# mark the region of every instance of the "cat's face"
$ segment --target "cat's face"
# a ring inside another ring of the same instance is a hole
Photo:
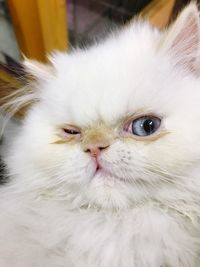
[[[199,105],[200,101],[199,83],[194,74],[191,65],[195,62],[189,61],[185,69],[167,51],[171,47],[178,50],[172,41],[167,40],[169,48],[161,44],[165,39],[163,35],[150,29],[145,25],[136,25],[106,42],[87,51],[80,51],[72,55],[58,55],[53,58],[53,71],[40,83],[41,89],[39,95],[40,101],[35,104],[25,120],[21,135],[15,143],[17,161],[13,165],[16,170],[25,169],[28,176],[26,183],[38,192],[42,198],[51,198],[65,201],[74,207],[125,208],[133,205],[137,202],[150,198],[154,198],[159,189],[165,186],[176,187],[176,176],[186,176],[190,167],[198,158],[200,154],[200,146],[196,147],[199,142],[200,130],[197,121],[200,117]],[[181,30],[188,37],[198,29],[198,20],[196,26],[195,22],[187,29],[186,25],[182,28],[177,21],[174,27],[177,31],[170,37],[176,39]],[[184,13],[179,19],[189,21]],[[181,50],[179,60],[185,58]],[[166,39],[172,34],[168,32]],[[196,18],[194,13],[194,22]]]

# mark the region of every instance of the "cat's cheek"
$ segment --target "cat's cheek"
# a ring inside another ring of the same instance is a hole
[[[96,168],[95,162],[91,160],[91,159],[87,154],[82,151],[79,145],[71,144],[70,145],[64,144],[40,143],[32,147],[32,145],[27,146],[21,151],[20,156],[24,162],[25,161],[27,165],[33,169],[38,172],[48,173],[48,176],[57,177],[62,176],[62,179],[68,180],[70,176],[73,177],[87,177],[87,173],[90,179],[91,178]]]

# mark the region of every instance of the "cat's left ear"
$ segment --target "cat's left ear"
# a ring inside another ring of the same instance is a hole
[[[180,14],[176,20],[166,32],[164,38],[161,45],[165,52],[169,53],[172,55],[175,65],[181,67],[194,73],[197,73],[197,69],[196,67],[199,60],[200,54],[200,21],[198,8],[196,4],[193,2],[187,6]]]
[[[25,59],[23,63],[24,68],[26,73],[30,76],[35,80],[44,80],[44,81],[49,79],[53,74],[54,70],[52,65],[50,64],[44,64],[40,62],[33,60]]]
[[[13,71],[9,73],[9,66],[5,65],[3,71],[0,64],[0,111],[5,111],[18,118],[23,118],[32,105],[34,103],[39,101],[39,93],[40,83],[47,81],[53,76],[54,70],[52,66],[53,65],[40,63],[36,61],[32,60],[25,59],[25,60],[20,66],[20,72],[17,77]]]

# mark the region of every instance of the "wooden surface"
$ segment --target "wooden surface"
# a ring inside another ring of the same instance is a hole
[[[56,49],[62,50],[60,51],[66,50],[68,37],[67,32],[67,20],[66,15],[67,11],[66,6],[66,0],[45,0],[47,1],[41,0],[37,0],[37,3],[40,21],[41,31],[43,34],[43,42],[44,48],[47,53],[51,52]]]
[[[42,61],[46,61],[46,54],[51,52],[54,50],[66,50],[68,42],[67,31],[67,20],[66,15],[67,11],[66,6],[66,0],[7,0],[8,4],[17,39],[20,49],[25,56],[29,58],[33,58]]]
[[[165,28],[168,24],[170,20],[172,12],[175,2],[175,0],[154,0],[141,12],[141,16],[149,20],[151,24],[161,29]]]

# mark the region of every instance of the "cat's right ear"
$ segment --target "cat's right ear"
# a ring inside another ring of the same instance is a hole
[[[195,73],[197,72],[197,61],[199,61],[200,53],[200,21],[198,8],[195,2],[190,3],[180,14],[173,24],[169,28],[166,32],[162,41],[161,45],[162,49],[173,57],[174,66],[175,65]]]
[[[22,65],[22,70],[19,75],[15,75],[13,72],[9,72],[9,66],[5,66],[4,70],[0,70],[0,110],[8,112],[13,116],[19,118],[23,118],[28,110],[35,102],[39,101],[39,88],[38,84],[47,80],[53,75],[53,67],[36,61],[26,59]]]

